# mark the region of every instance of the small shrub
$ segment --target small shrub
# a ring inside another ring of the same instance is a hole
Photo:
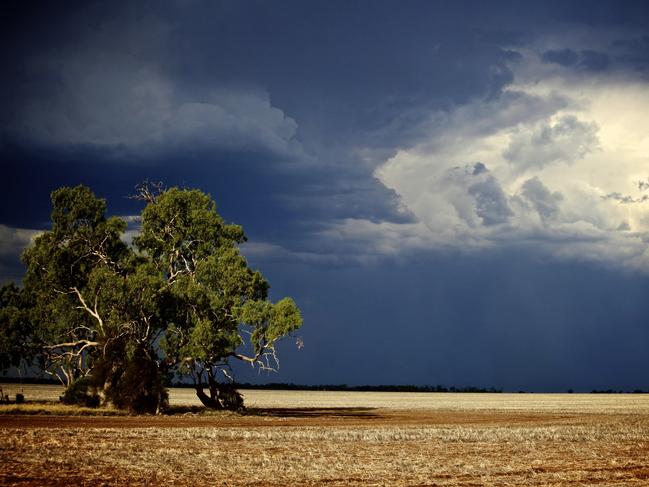
[[[241,393],[237,390],[233,384],[225,384],[221,387],[220,394],[220,398],[224,408],[225,409],[233,411],[241,411],[245,410],[243,397]]]
[[[85,406],[92,408],[96,408],[99,407],[100,403],[100,399],[99,395],[95,394],[91,394],[93,395],[88,395],[86,398]]]
[[[60,400],[65,404],[91,407],[95,407],[99,406],[99,398],[87,377],[75,379],[66,390]]]
[[[25,398],[23,394],[22,393],[18,393],[16,394],[15,403],[18,404],[22,404],[25,402]]]

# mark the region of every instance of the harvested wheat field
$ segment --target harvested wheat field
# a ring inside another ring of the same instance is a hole
[[[649,485],[649,395],[475,394],[245,391],[248,413],[200,414],[190,390],[171,390],[171,401],[181,413],[164,416],[80,416],[61,409],[48,416],[5,406],[0,415],[0,485],[255,485],[259,486],[314,485],[481,485],[514,486],[549,485]],[[41,400],[59,393],[54,387],[31,392]],[[28,386],[24,394],[30,399]]]

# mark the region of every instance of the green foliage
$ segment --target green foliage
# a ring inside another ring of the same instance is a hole
[[[273,343],[277,340],[293,331],[297,330],[301,325],[302,321],[299,310],[294,301],[290,298],[285,298],[274,304],[267,301],[246,301],[238,311],[237,315],[241,322],[253,326],[253,331],[251,336],[251,340],[255,353],[260,353],[267,343]]]
[[[32,340],[34,332],[33,322],[31,318],[31,305],[28,294],[11,283],[0,288],[0,370],[4,371],[11,367],[19,367],[24,363],[30,363],[37,353]]]
[[[272,304],[268,299],[269,284],[259,272],[251,269],[237,247],[246,240],[241,226],[224,223],[210,196],[196,190],[171,189],[154,193],[149,186],[141,186],[139,197],[147,203],[142,212],[140,232],[131,248],[121,240],[127,224],[119,218],[105,218],[106,204],[84,186],[62,188],[52,193],[52,228],[39,236],[22,256],[27,268],[23,289],[6,285],[1,291],[0,365],[5,368],[29,357],[30,351],[38,350],[38,357],[44,369],[67,386],[71,401],[84,401],[88,376],[107,402],[137,412],[154,412],[164,405],[166,396],[162,378],[170,371],[192,375],[199,396],[210,407],[240,409],[242,398],[230,384],[223,382],[231,359],[245,360],[252,365],[271,370],[277,365],[275,343],[299,328],[302,322],[299,309],[289,297]],[[247,347],[253,350],[252,356],[239,351]],[[204,386],[209,388],[210,396],[203,394]]]
[[[105,303],[99,299],[97,282],[105,272],[122,273],[127,272],[134,253],[119,239],[126,228],[126,222],[117,218],[105,218],[105,201],[97,198],[89,189],[83,186],[72,188],[62,188],[52,192],[52,228],[36,238],[34,244],[23,253],[23,262],[28,266],[24,281],[24,290],[33,304],[30,317],[33,323],[37,323],[32,337],[33,342],[41,345],[40,357],[45,370],[58,378],[68,387],[74,379],[84,376],[92,363],[98,344],[110,338],[109,330],[105,329],[104,324],[91,313]]]
[[[141,233],[134,241],[137,247],[147,251],[154,261],[160,263],[162,257],[172,257],[166,268],[171,278],[175,273],[183,270],[197,261],[212,255],[215,249],[224,246],[229,246],[246,240],[240,225],[226,225],[216,210],[216,206],[209,196],[197,190],[182,190],[175,187],[158,194],[143,210]]]

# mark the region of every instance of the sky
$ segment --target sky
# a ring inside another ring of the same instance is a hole
[[[237,368],[239,381],[313,384],[433,384],[535,391],[649,388],[649,102],[649,4],[642,1],[445,2],[437,1],[210,1],[178,0],[162,2],[2,2],[0,9],[0,106],[0,159],[2,182],[0,213],[0,282],[21,281],[20,253],[49,223],[49,193],[58,187],[86,184],[107,201],[110,215],[136,216],[142,208],[128,197],[144,179],[208,191],[227,221],[242,224],[250,241],[241,247],[250,264],[269,278],[273,300],[292,295],[303,312],[302,349],[289,339],[280,346],[281,369],[273,375]],[[130,218],[130,235],[137,231],[136,219]]]

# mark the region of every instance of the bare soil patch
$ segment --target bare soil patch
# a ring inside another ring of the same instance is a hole
[[[241,414],[224,412],[218,414],[204,415],[197,413],[147,416],[87,416],[68,415],[56,416],[34,415],[0,415],[0,428],[130,428],[177,428],[200,427],[231,428],[253,428],[275,426],[309,426],[313,427],[340,426],[352,427],[357,426],[385,427],[449,425],[518,425],[576,423],[580,421],[611,420],[612,415],[592,414],[569,414],[538,412],[468,411],[438,410],[400,410],[369,408],[332,408],[283,408],[251,409]]]
[[[0,485],[81,485],[316,486],[494,485],[501,486],[560,485],[649,485],[649,415],[630,407],[626,413],[620,405],[613,413],[534,410],[401,409],[358,407],[279,407],[251,409],[246,415],[235,414],[113,417],[0,415]]]

